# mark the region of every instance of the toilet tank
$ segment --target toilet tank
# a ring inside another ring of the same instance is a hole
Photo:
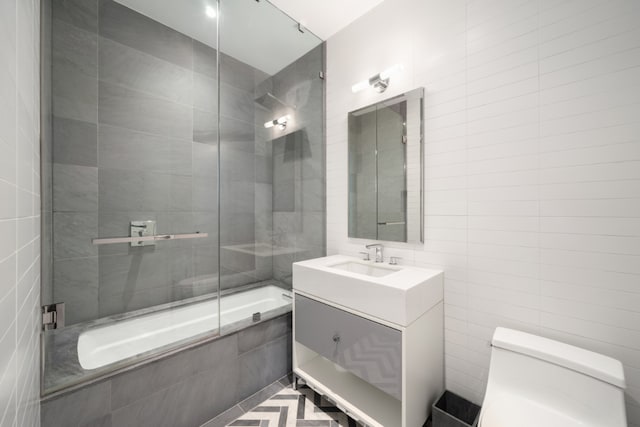
[[[586,426],[627,427],[624,397],[625,382],[622,364],[615,359],[563,343],[514,330],[498,327],[493,335],[490,368],[487,388],[480,418],[500,421],[485,422],[484,425],[505,425]]]

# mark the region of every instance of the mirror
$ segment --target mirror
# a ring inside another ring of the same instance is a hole
[[[423,107],[424,89],[420,88],[399,96],[350,112],[348,116],[349,176],[349,237],[378,240],[415,243],[423,241],[423,144]]]

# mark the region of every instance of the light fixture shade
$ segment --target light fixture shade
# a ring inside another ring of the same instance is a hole
[[[364,80],[360,82],[353,85],[352,88],[352,92],[355,93],[356,93],[365,89],[369,87],[369,82],[368,80]]]
[[[270,121],[264,123],[264,127],[267,128],[272,128],[272,127],[277,125],[280,129],[282,129],[286,128],[287,122],[291,120],[291,118],[288,114],[277,119]]]

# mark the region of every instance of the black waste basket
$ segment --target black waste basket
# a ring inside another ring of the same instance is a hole
[[[449,391],[445,391],[432,407],[432,427],[476,427],[480,410],[479,406]]]

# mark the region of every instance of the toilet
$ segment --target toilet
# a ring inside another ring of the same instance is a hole
[[[618,360],[570,345],[522,332],[498,327],[493,335],[490,367],[487,388],[480,415],[478,427],[627,427],[624,396],[625,380],[622,364]]]

